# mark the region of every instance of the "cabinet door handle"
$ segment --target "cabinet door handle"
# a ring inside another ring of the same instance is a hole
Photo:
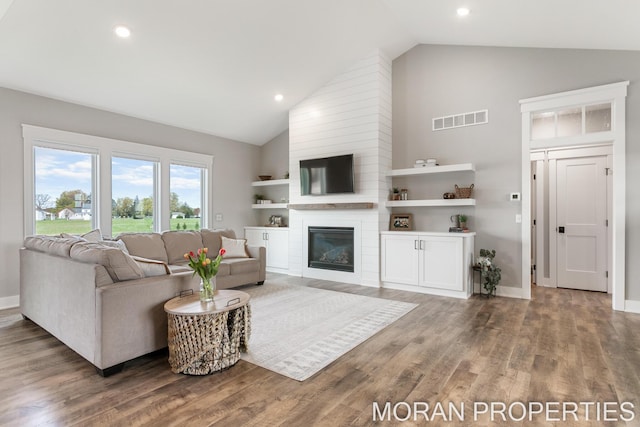
[[[265,240],[269,240],[269,234],[268,233],[264,233],[265,235]]]
[[[424,246],[425,241],[424,240],[420,240],[420,242],[419,246],[420,250],[424,250],[425,249]]]

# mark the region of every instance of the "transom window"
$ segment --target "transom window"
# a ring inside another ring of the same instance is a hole
[[[538,140],[567,137],[581,136],[590,133],[611,131],[612,110],[611,103],[602,103],[604,104],[588,105],[557,110],[538,111],[531,114],[531,140]]]

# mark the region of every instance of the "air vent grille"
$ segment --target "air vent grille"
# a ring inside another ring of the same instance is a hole
[[[435,118],[432,119],[432,130],[437,131],[454,128],[468,126],[484,124],[488,123],[488,109],[476,111]]]

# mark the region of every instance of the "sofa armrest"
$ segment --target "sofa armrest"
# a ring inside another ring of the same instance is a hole
[[[264,281],[266,277],[266,247],[262,246],[253,246],[247,245],[246,248],[248,253],[251,257],[260,260],[260,276],[259,281]]]
[[[246,247],[247,251],[250,256],[250,257],[258,259],[266,259],[266,247],[262,246],[253,246],[247,245]]]
[[[152,277],[115,283],[98,289],[96,293],[96,351],[94,364],[101,370],[167,346],[167,316],[164,310],[164,304],[182,291],[191,289],[196,293],[199,288],[199,279],[188,272]]]

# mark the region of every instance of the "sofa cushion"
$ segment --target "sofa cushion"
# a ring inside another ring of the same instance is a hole
[[[82,241],[82,240],[75,237],[64,238],[53,236],[36,235],[26,237],[24,243],[25,248],[60,256],[69,257],[72,246]]]
[[[231,274],[230,264],[222,262],[220,263],[218,271],[217,276],[227,276]]]
[[[160,234],[158,233],[126,233],[118,235],[117,239],[122,240],[125,244],[129,254],[146,258],[162,261],[167,263],[168,261],[164,243]]]
[[[98,242],[79,242],[71,247],[70,258],[83,262],[103,265],[111,277],[115,281],[123,281],[142,278],[145,277],[144,273],[131,256],[119,249],[103,245]]]
[[[186,265],[182,265],[170,264],[172,265],[168,265],[169,271],[170,269],[170,274],[174,274],[186,272],[190,272],[193,273],[192,269]]]
[[[162,234],[162,240],[163,240],[169,264],[175,264],[185,261],[184,254],[192,251],[195,253],[198,249],[203,247],[203,244],[200,232],[196,231],[167,231]]]
[[[208,258],[214,258],[218,255],[219,251],[222,246],[221,239],[221,235],[228,238],[235,239],[236,237],[235,232],[230,229],[217,229],[213,230],[209,229],[202,229],[200,233],[201,233],[203,245],[208,248],[209,252],[208,253]]]
[[[226,259],[220,264],[221,270],[223,265],[228,266],[231,275],[235,275],[254,272],[259,271],[260,267],[260,261],[256,259],[252,258],[234,258],[230,259]]]
[[[181,265],[175,264],[167,265],[171,272],[171,274],[175,274],[179,273],[188,272],[193,274],[194,271],[189,266],[185,264]],[[230,265],[224,263],[224,260],[220,265],[218,271],[217,276],[228,276],[230,273]]]
[[[225,254],[223,256],[224,259],[231,258],[249,258],[245,248],[246,244],[246,239],[231,239],[221,235],[221,242],[222,246],[225,250]]]

